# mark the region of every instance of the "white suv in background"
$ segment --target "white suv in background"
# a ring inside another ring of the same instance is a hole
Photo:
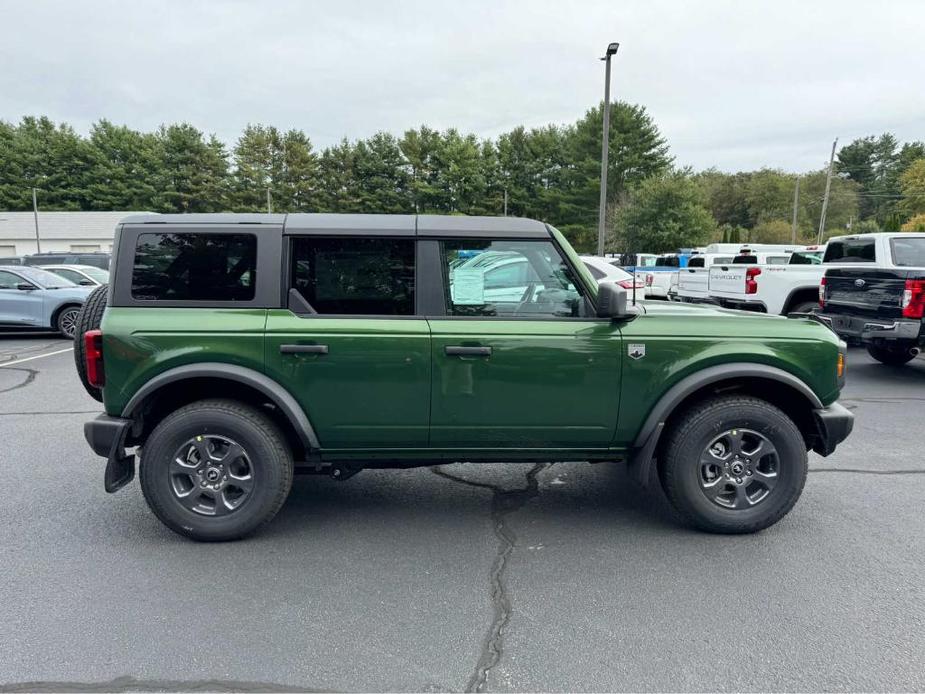
[[[599,284],[610,282],[615,283],[632,293],[634,289],[639,293],[638,299],[644,299],[645,284],[636,277],[634,286],[634,275],[613,264],[615,260],[596,256],[581,256],[581,260]]]

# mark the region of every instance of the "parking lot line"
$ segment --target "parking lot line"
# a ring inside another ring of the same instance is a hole
[[[28,357],[3,363],[0,363],[0,368],[11,366],[33,360],[41,358],[73,351],[73,347],[43,354]]]

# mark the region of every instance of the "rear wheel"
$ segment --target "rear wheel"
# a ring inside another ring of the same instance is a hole
[[[162,522],[177,533],[201,541],[221,541],[238,539],[255,531],[274,517],[286,499],[292,484],[293,472],[292,456],[283,436],[274,423],[258,410],[231,400],[202,400],[178,409],[158,424],[146,442],[141,455],[140,480],[143,493],[150,508]]]
[[[875,345],[868,345],[867,350],[871,357],[886,365],[895,366],[900,366],[905,364],[912,360],[916,355],[912,351],[912,345],[893,345],[889,346]]]
[[[102,401],[102,393],[100,389],[91,385],[87,379],[83,336],[85,332],[99,328],[106,306],[108,294],[108,285],[102,285],[90,293],[77,315],[75,331],[73,335],[75,364],[81,383],[89,395],[98,401]]]
[[[807,455],[802,435],[792,420],[778,408],[763,400],[745,396],[725,396],[699,404],[681,415],[669,434],[660,468],[663,487],[671,503],[686,522],[704,531],[735,534],[755,532],[771,526],[789,512],[801,494],[807,474]]]

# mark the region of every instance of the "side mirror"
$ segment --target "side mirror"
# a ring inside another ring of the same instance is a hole
[[[615,319],[627,317],[629,314],[627,310],[627,293],[625,289],[614,283],[606,282],[599,285],[597,301],[597,316],[601,318],[611,318]]]
[[[94,286],[95,283],[91,280],[88,279],[84,279],[79,281],[79,285],[82,286]]]
[[[30,283],[23,282],[16,285],[16,289],[22,291],[30,291],[36,289],[36,286]]]

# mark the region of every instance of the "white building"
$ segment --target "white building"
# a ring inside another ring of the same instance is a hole
[[[38,212],[38,228],[42,251],[92,252],[96,251],[111,252],[115,228],[119,221],[128,216],[142,213],[131,211],[106,211]],[[33,212],[0,212],[0,257],[32,254],[37,252],[35,220]]]

